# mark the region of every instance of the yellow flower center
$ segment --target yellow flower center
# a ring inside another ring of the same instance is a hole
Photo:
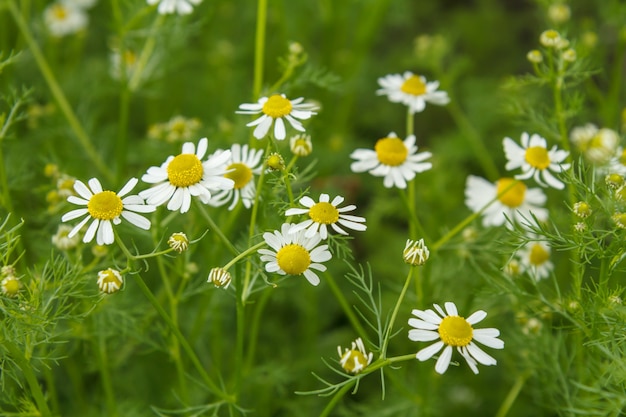
[[[204,172],[203,169],[202,164],[195,154],[182,154],[175,157],[168,165],[167,170],[168,178],[171,184],[177,187],[186,187],[198,183],[202,178]]]
[[[518,181],[515,185],[511,185],[515,180],[512,178],[502,178],[497,181],[496,190],[498,196],[498,200],[503,204],[511,208],[519,207],[524,202],[525,194],[527,187],[522,183]]]
[[[401,139],[392,137],[386,137],[378,140],[375,146],[375,149],[378,159],[382,164],[392,166],[397,166],[404,163],[408,155],[408,150]]]
[[[312,206],[309,211],[309,215],[312,220],[317,223],[324,224],[332,224],[337,222],[339,218],[339,213],[337,209],[331,204],[327,202],[319,202]]]
[[[234,188],[239,189],[243,188],[252,178],[253,174],[251,169],[246,165],[242,163],[233,163],[228,166],[227,170],[232,170],[224,175],[224,177],[234,180]]]
[[[122,213],[123,205],[121,198],[115,193],[111,191],[103,191],[96,194],[91,197],[87,205],[88,212],[93,218],[101,220],[112,220],[118,217]]]
[[[344,353],[341,359],[343,369],[350,373],[358,373],[362,370],[368,365],[368,361],[365,355],[361,352],[357,350],[351,350]]]
[[[52,12],[55,18],[59,20],[64,20],[66,19],[68,14],[66,9],[63,5],[59,4],[56,4],[52,6]]]
[[[99,272],[98,277],[99,277],[98,282],[99,287],[102,291],[110,294],[119,290],[123,284],[123,280],[119,274],[119,272],[113,270],[111,268]]]
[[[422,95],[426,93],[426,85],[419,76],[413,75],[405,81],[401,87],[402,92],[416,96]]]
[[[550,160],[548,152],[546,148],[538,146],[527,148],[525,155],[525,159],[531,166],[540,170],[545,170],[550,164]]]
[[[303,247],[297,244],[290,244],[281,248],[277,253],[277,263],[282,270],[288,274],[293,275],[299,275],[306,271],[311,263],[310,253]]]
[[[473,333],[473,329],[469,323],[462,317],[458,316],[445,316],[439,326],[438,332],[439,332],[441,339],[445,344],[458,347],[467,346],[472,341]]]
[[[550,253],[543,246],[536,242],[531,248],[529,256],[529,262],[535,266],[539,266],[543,264],[550,259]]]
[[[291,101],[280,95],[276,94],[269,97],[267,101],[264,104],[262,109],[263,113],[273,118],[279,118],[287,115],[291,113],[292,109]]]
[[[8,278],[3,284],[3,288],[2,288],[4,293],[11,297],[16,296],[20,288],[20,282],[15,278]]]

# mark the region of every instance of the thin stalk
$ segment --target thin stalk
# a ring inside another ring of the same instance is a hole
[[[165,16],[158,14],[158,16],[153,23],[150,33],[147,38],[136,65],[128,84],[128,89],[131,93],[137,90],[142,80],[142,75],[155,48],[156,44],[156,36],[155,36],[157,29],[164,23]]]
[[[527,375],[520,375],[517,379],[504,400],[499,409],[495,417],[505,417],[508,413],[519,394],[526,381],[528,377]]]
[[[160,304],[141,276],[137,273],[133,274],[133,276],[140,289],[172,331],[189,357],[191,361],[209,390],[220,398],[230,402],[234,401],[234,398],[223,392],[212,379],[208,374],[190,345],[184,336]]]
[[[343,310],[354,329],[361,338],[367,340],[367,333],[361,324],[356,315],[343,294],[331,273],[326,272],[324,273],[325,281],[329,286],[333,294],[341,306]]]
[[[208,223],[212,231],[217,234],[220,239],[226,246],[230,252],[236,255],[238,254],[238,251],[213,220],[209,214],[204,204],[198,203],[197,206],[200,207],[200,213]]]
[[[257,15],[256,26],[255,43],[254,64],[253,87],[253,95],[255,100],[259,98],[261,93],[263,81],[264,69],[264,59],[266,34],[267,12],[267,8],[268,0],[258,0],[257,5]]]
[[[52,417],[52,414],[45,399],[44,395],[34,372],[34,369],[26,358],[21,349],[19,348],[9,340],[4,340],[3,344],[15,362],[21,370],[24,376],[36,403],[41,417]]]
[[[107,411],[107,416],[116,417],[118,413],[115,397],[108,366],[109,361],[107,351],[106,342],[102,332],[98,337],[98,341],[96,347],[98,354],[98,362],[101,380],[105,396]]]
[[[386,352],[396,318],[401,304],[405,296],[411,280],[414,268],[410,268],[405,281],[404,285],[396,303],[386,330],[385,336],[383,342],[381,349],[381,358],[386,358]]]
[[[65,117],[83,149],[92,163],[98,170],[103,175],[110,181],[113,180],[111,172],[91,143],[89,137],[71,107],[64,93],[54,75],[48,63],[36,42],[26,22],[17,7],[14,0],[8,0],[7,6],[23,36],[58,106]]]
[[[256,349],[261,320],[263,311],[271,295],[271,291],[269,289],[262,292],[260,297],[257,301],[255,307],[252,317],[249,334],[248,347],[245,370],[250,369],[253,365]]]

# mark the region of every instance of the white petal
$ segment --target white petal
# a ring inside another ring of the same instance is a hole
[[[447,346],[439,357],[436,363],[435,367],[435,371],[440,374],[444,374],[447,369],[450,363],[451,358],[452,354],[452,348],[451,346]]]
[[[473,325],[483,320],[487,315],[487,313],[481,310],[478,310],[469,316],[466,320],[466,321],[472,325]]]
[[[424,330],[437,330],[439,326],[438,324],[431,323],[426,321],[414,318],[410,318],[408,322],[409,325],[417,329]]]
[[[93,195],[93,194],[85,184],[79,180],[74,181],[74,189],[79,195],[87,200],[89,200]]]
[[[305,278],[314,286],[316,286],[319,284],[320,280],[319,277],[313,272],[309,270],[311,269],[307,269],[304,273]]]
[[[486,353],[476,345],[471,342],[467,347],[468,351],[471,355],[474,358],[480,363],[484,365],[496,365],[497,363],[496,359],[495,359]]]
[[[286,132],[284,122],[282,118],[276,118],[275,120],[274,135],[277,140],[281,140],[285,139],[286,135]]]
[[[443,341],[439,341],[425,348],[424,348],[417,352],[416,357],[419,361],[424,361],[431,358],[434,355],[439,352],[444,345]]]
[[[88,210],[85,208],[81,208],[83,209],[79,209],[73,210],[67,213],[62,216],[61,221],[64,222],[80,217],[88,213]]]
[[[146,230],[150,230],[151,223],[149,220],[142,216],[132,212],[124,210],[121,214],[122,217],[127,220],[134,225],[142,229]]]
[[[88,243],[92,241],[95,235],[98,228],[100,222],[98,219],[94,219],[93,221],[88,228],[83,238],[83,243]]]
[[[138,180],[137,178],[131,178],[117,194],[120,198],[124,196],[130,192],[135,186],[137,184]]]
[[[445,305],[446,312],[447,312],[449,316],[457,316],[459,315],[456,306],[453,302],[447,302],[443,305]]]
[[[97,178],[91,178],[88,182],[89,186],[93,192],[95,194],[99,193],[103,191],[101,184]]]
[[[417,329],[413,329],[409,331],[408,338],[413,341],[423,342],[436,340],[440,337],[438,333],[433,331]]]

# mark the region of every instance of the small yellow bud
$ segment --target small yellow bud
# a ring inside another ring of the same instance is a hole
[[[574,214],[581,218],[585,218],[592,214],[592,210],[589,204],[585,202],[581,201],[578,202],[573,205],[573,210]]]
[[[2,293],[12,298],[16,297],[21,287],[21,284],[18,278],[13,275],[8,275],[0,282],[0,286]]]
[[[181,253],[187,250],[189,245],[189,241],[186,235],[182,232],[172,233],[167,242],[170,247],[177,252]]]
[[[217,288],[222,288],[227,289],[231,282],[231,274],[227,271],[222,268],[214,268],[210,271],[207,282],[213,283]]]
[[[562,53],[562,59],[567,62],[574,62],[577,58],[577,54],[575,50],[571,48],[568,49]]]
[[[529,61],[536,64],[540,63],[543,61],[543,57],[542,53],[538,50],[532,50],[528,52],[526,58],[527,56],[528,61]]]
[[[608,174],[605,178],[605,182],[608,187],[614,189],[616,189],[620,187],[624,184],[624,177],[621,175],[617,173],[610,173],[612,174]]]
[[[283,171],[285,168],[285,163],[283,158],[279,153],[273,152],[275,153],[270,154],[267,159],[266,162],[269,169],[275,171]]]
[[[337,348],[341,366],[347,373],[358,374],[370,364],[373,358],[373,352],[367,353],[361,338],[357,338],[351,345],[350,349],[346,348],[343,353],[340,346]]]
[[[99,287],[100,291],[109,294],[116,292],[120,290],[122,286],[124,281],[122,276],[119,271],[109,268],[108,269],[98,272],[98,278],[97,283]]]
[[[428,260],[429,256],[429,251],[424,242],[422,238],[418,241],[413,241],[409,239],[406,243],[405,248],[403,252],[403,258],[405,262],[411,265],[416,266],[421,266]]]

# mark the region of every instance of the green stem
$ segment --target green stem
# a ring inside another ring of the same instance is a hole
[[[152,26],[150,33],[147,38],[138,60],[135,68],[133,71],[132,76],[128,84],[128,89],[131,93],[137,90],[142,80],[142,75],[155,48],[156,44],[156,36],[155,36],[157,29],[164,23],[165,16],[158,14]],[[123,62],[124,57],[121,58]],[[125,71],[125,66],[123,66],[123,67]]]
[[[222,399],[230,402],[235,400],[225,393],[219,388],[208,374],[190,345],[183,334],[180,331],[176,325],[168,315],[139,274],[135,273],[133,276],[140,289],[172,331],[187,354],[209,390]]]
[[[93,146],[86,132],[73,111],[66,97],[58,83],[49,65],[34,38],[26,22],[17,7],[14,0],[9,0],[7,4],[9,9],[27,44],[58,106],[70,125],[83,149],[93,164],[108,180],[112,181],[112,174],[108,167],[102,160],[99,154]]]
[[[222,269],[227,270],[235,264],[240,260],[248,256],[259,249],[267,245],[265,241],[262,241],[251,247],[247,249],[239,254],[225,265]]]
[[[446,107],[458,127],[465,135],[474,154],[485,173],[485,174],[490,180],[494,181],[499,178],[499,171],[496,164],[490,156],[491,154],[489,150],[482,139],[481,135],[472,124],[468,118],[463,112],[455,100],[451,100],[449,104]]]
[[[107,406],[107,416],[116,417],[118,414],[115,396],[108,366],[109,361],[107,352],[106,343],[104,335],[101,332],[98,337],[98,342],[96,347],[98,352],[98,363]]]
[[[367,333],[361,324],[353,310],[344,296],[337,283],[331,274],[327,272],[324,273],[325,280],[328,284],[332,292],[340,304],[343,310],[354,329],[357,333],[362,339],[367,340]]]
[[[253,94],[255,100],[259,98],[261,93],[263,80],[265,43],[266,34],[267,12],[267,8],[268,0],[258,0],[257,5],[257,17],[256,24],[255,45],[254,64],[253,87]]]
[[[253,365],[260,326],[263,311],[272,293],[270,289],[262,292],[260,298],[257,300],[250,326],[247,356],[245,369],[250,369]]]
[[[414,134],[414,115],[412,112],[410,107],[407,107],[406,129],[406,137],[410,136]]]
[[[404,285],[400,294],[397,301],[388,324],[385,335],[381,349],[381,358],[385,358],[388,345],[399,309],[405,296],[411,280],[414,268],[411,267],[407,275]]]
[[[116,146],[115,151],[116,155],[117,181],[121,181],[124,175],[124,170],[126,166],[127,157],[129,109],[130,103],[130,90],[123,84],[120,96],[119,117],[118,133],[116,141]],[[123,55],[123,48],[121,52]]]
[[[356,383],[357,379],[356,378],[351,381],[347,383],[335,393],[335,394],[320,414],[320,417],[325,417],[329,416],[331,412],[339,401],[352,387]]]
[[[19,348],[9,340],[4,340],[3,344],[15,362],[22,372],[27,382],[38,408],[41,417],[51,417],[52,415],[44,396],[43,392],[39,384],[33,368],[24,355],[21,349]]]
[[[514,384],[511,388],[505,399],[501,405],[495,417],[505,417],[508,413],[520,392],[525,383],[527,379],[527,375],[522,375],[517,378]]]
[[[209,214],[207,210],[205,205],[201,203],[196,204],[200,209],[201,214],[208,223],[212,231],[218,235],[221,240],[226,246],[230,252],[236,255],[238,254],[238,251],[213,220]]]

